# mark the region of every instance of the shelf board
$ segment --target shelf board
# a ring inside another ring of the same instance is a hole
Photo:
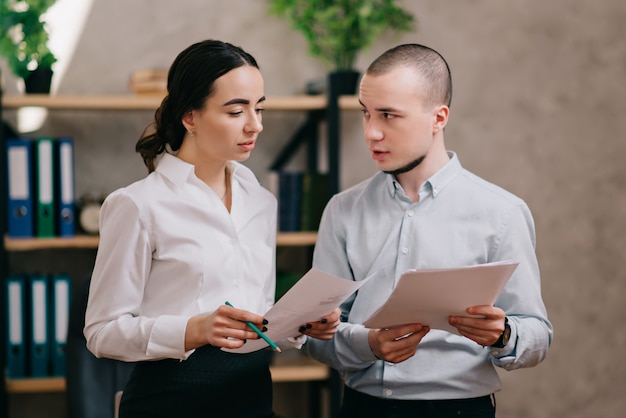
[[[343,96],[340,96],[338,100],[339,104],[339,108],[343,110],[357,110],[361,111],[362,107],[358,99],[358,96],[352,95],[347,95]]]
[[[327,100],[325,96],[319,95],[300,95],[296,96],[267,96],[266,102],[262,106],[268,110],[320,110],[325,108],[327,104]]]
[[[74,237],[60,238],[10,238],[5,236],[4,243],[6,251],[27,251],[47,249],[78,248],[98,248],[99,236],[79,235]],[[299,232],[277,233],[277,246],[308,246],[316,244],[317,232]]]
[[[310,231],[308,232],[279,232],[277,235],[277,246],[308,246],[315,245],[317,237],[317,232]]]
[[[3,96],[2,104],[3,108],[42,107],[49,109],[90,110],[155,110],[163,99],[163,95],[157,94],[127,95],[78,96],[61,96],[41,94],[26,94],[22,95],[9,95]]]
[[[45,249],[76,248],[97,248],[99,240],[99,236],[80,235],[64,238],[10,238],[6,236],[4,242],[6,251],[27,251]]]
[[[13,379],[5,379],[6,392],[10,393],[32,393],[55,392],[63,392],[66,388],[65,378],[61,377],[56,378],[35,378]]]
[[[95,96],[79,95],[52,95],[38,94],[6,95],[2,96],[2,108],[13,109],[24,107],[44,107],[50,109],[81,110],[147,110],[154,111],[160,104],[165,95],[160,93],[150,94],[104,95]],[[315,110],[323,110],[327,104],[327,98],[323,95],[295,95],[293,96],[268,96],[264,106],[268,110],[284,110],[288,111]],[[348,110],[361,109],[356,96],[342,96],[339,100],[340,108]]]
[[[279,383],[284,382],[291,382],[314,381],[325,380],[330,377],[330,372],[327,366],[319,363],[318,364],[314,364],[298,366],[284,367],[270,367],[270,370],[273,382]]]
[[[330,371],[327,366],[308,357],[299,350],[295,349],[290,349],[280,353],[273,353],[272,362],[270,366],[270,370],[273,382],[278,382],[313,381],[330,379]]]

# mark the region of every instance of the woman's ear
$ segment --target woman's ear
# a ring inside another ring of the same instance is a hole
[[[195,126],[193,110],[191,110],[183,115],[182,122],[183,125],[187,131],[191,133],[195,132]]]
[[[449,113],[449,107],[445,105],[439,105],[435,107],[433,115],[433,133],[437,133],[443,131],[443,130],[447,124]]]

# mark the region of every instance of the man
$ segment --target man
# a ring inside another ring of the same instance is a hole
[[[552,338],[552,330],[541,295],[539,270],[535,252],[534,222],[527,206],[521,199],[465,170],[456,154],[447,150],[444,141],[444,129],[448,120],[452,88],[449,67],[442,56],[430,48],[414,43],[391,48],[374,61],[363,76],[359,90],[366,144],[380,172],[369,179],[334,196],[326,207],[320,226],[313,261],[314,267],[341,277],[361,280],[376,272],[375,276],[342,306],[342,324],[332,341],[310,340],[302,347],[308,354],[338,370],[346,382],[341,417],[495,417],[494,393],[501,388],[495,366],[509,370],[536,365],[545,358]],[[410,324],[388,329],[368,329],[361,325],[388,297],[400,276],[409,269],[461,267],[511,259],[519,264],[494,306],[474,306],[466,308],[468,316],[450,316],[449,323],[458,329],[460,335],[429,328],[428,324]]]

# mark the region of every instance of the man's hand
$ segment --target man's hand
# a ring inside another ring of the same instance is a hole
[[[498,340],[504,329],[504,323],[505,313],[502,309],[492,306],[485,305],[481,306],[474,306],[470,307],[466,310],[469,315],[476,315],[481,317],[450,316],[449,321],[450,325],[456,327],[460,334],[470,339],[483,346],[489,346],[493,344]]]
[[[368,340],[371,349],[377,358],[393,363],[399,363],[406,360],[414,355],[418,345],[424,336],[429,332],[430,328],[419,324],[410,324],[390,329],[373,329],[369,331]]]

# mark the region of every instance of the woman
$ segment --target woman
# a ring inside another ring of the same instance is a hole
[[[266,354],[262,351],[249,354],[231,354],[219,349],[241,347],[246,340],[259,338],[244,322],[249,321],[259,328],[270,327],[258,313],[266,312],[273,303],[275,283],[276,200],[271,193],[261,187],[251,171],[239,163],[248,158],[263,127],[264,82],[255,59],[240,48],[220,41],[208,40],[192,45],[180,53],[171,66],[168,76],[168,93],[156,113],[152,129],[145,131],[136,146],[150,172],[147,177],[108,196],[101,210],[100,243],[92,277],[84,331],[88,347],[96,356],[138,362],[124,390],[120,408],[120,417],[273,417],[271,383]],[[337,310],[306,329],[306,335],[322,339],[332,339],[339,321]],[[286,348],[303,343],[303,336],[278,343]],[[230,301],[237,309],[224,304]]]

